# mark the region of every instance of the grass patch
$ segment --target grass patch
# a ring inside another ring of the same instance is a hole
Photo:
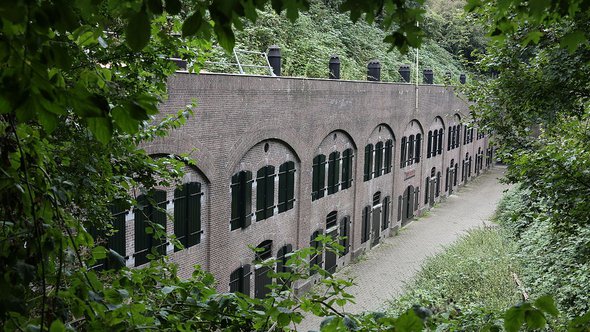
[[[454,316],[459,320],[455,324],[461,324],[460,328],[470,328],[464,325],[465,321],[469,321],[476,326],[486,320],[488,321],[499,318],[496,313],[520,302],[520,294],[512,276],[512,272],[519,274],[520,266],[514,257],[515,245],[500,228],[479,228],[471,231],[441,253],[428,259],[414,280],[407,285],[405,293],[398,299],[391,302],[389,311],[393,314],[398,315],[409,307],[416,304],[430,308],[439,317],[443,317],[451,327]],[[469,320],[465,320],[467,314]]]

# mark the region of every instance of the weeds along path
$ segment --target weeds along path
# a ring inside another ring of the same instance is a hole
[[[444,250],[444,246],[449,245],[470,229],[488,224],[504,191],[509,188],[497,180],[502,177],[505,167],[496,166],[484,174],[468,183],[426,214],[400,230],[399,235],[388,238],[378,246],[369,251],[356,262],[345,267],[337,273],[337,277],[345,278],[352,277],[357,285],[348,288],[348,292],[355,296],[355,304],[349,304],[344,307],[344,312],[359,313],[366,311],[377,311],[384,307],[388,301],[400,295],[406,283],[410,281],[421,267],[425,259]],[[318,330],[322,317],[308,317],[297,327],[298,331]]]

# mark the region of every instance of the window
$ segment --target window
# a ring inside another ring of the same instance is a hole
[[[267,240],[262,242],[256,247],[255,258],[256,261],[263,261],[272,257],[272,242],[271,240]]]
[[[434,130],[433,137],[432,155],[432,156],[436,156],[439,152],[440,153],[437,148],[438,146],[438,130]]]
[[[321,267],[323,262],[322,258],[322,254],[320,250],[319,252],[311,257],[310,262],[310,275],[314,275],[317,271],[312,267],[316,266]],[[321,229],[316,231],[311,235],[310,243],[310,247],[314,248],[319,251],[321,245],[320,241],[317,241],[316,238],[322,234],[324,233]]]
[[[293,161],[289,161],[282,164],[279,168],[279,186],[278,209],[278,213],[284,212],[293,208],[295,199],[294,199],[295,165]]]
[[[392,168],[393,145],[393,141],[390,139],[385,142],[385,149],[384,168],[385,166],[384,174],[387,174],[391,172]]]
[[[433,138],[433,134],[432,131],[429,131],[428,134],[427,152],[427,158],[430,158],[432,153]]]
[[[382,230],[386,230],[389,225],[390,204],[390,197],[388,196],[383,199],[382,207],[383,205],[382,224]]]
[[[197,182],[185,183],[174,191],[174,233],[179,242],[186,248],[200,243],[201,232],[201,184]],[[175,248],[175,251],[182,250],[179,248]]]
[[[240,171],[232,176],[231,191],[232,195],[231,216],[230,226],[231,230],[248,227],[251,223],[251,219],[252,213],[251,214],[252,185],[253,179],[250,171]]]
[[[289,260],[288,254],[292,252],[292,245],[288,244],[284,246],[277,252],[276,272],[278,273],[289,272],[290,270],[289,266],[287,264],[288,258]]]
[[[442,145],[444,132],[444,128],[441,128],[438,133],[438,137],[439,137],[438,141],[438,145],[437,150],[438,150],[438,154],[442,154]]]
[[[383,152],[384,148],[383,146],[383,142],[379,142],[375,144],[375,155],[374,172],[374,176],[375,178],[381,176],[383,169]]]
[[[256,205],[256,220],[258,221],[269,218],[274,214],[274,188],[275,170],[274,166],[269,165],[261,168],[257,171],[257,175],[256,184],[257,188]]]
[[[325,169],[326,159],[325,155],[321,154],[316,156],[313,160],[312,177],[312,201],[323,197],[325,188]]]
[[[352,179],[353,157],[353,153],[352,149],[346,149],[342,154],[342,179],[341,186],[342,190],[346,189],[351,187]]]
[[[347,216],[343,218],[342,219],[340,223],[340,231],[339,233],[341,238],[340,241],[340,245],[345,248],[342,250],[341,255],[342,256],[346,255],[349,251],[349,226],[350,218]]]
[[[373,150],[373,146],[372,144],[368,144],[365,148],[365,153],[364,174],[364,181],[369,181],[372,177],[372,164]]]
[[[361,239],[361,243],[367,242],[370,236],[370,222],[371,206],[367,206],[363,209],[362,214],[362,222]]]
[[[408,149],[407,147],[408,152],[408,156],[407,158],[406,165],[412,165],[414,161],[414,152],[415,137],[414,135],[410,135],[408,141]]]
[[[401,149],[400,164],[400,168],[404,168],[406,165],[406,161],[407,155],[406,157],[407,151],[407,145],[406,147],[407,141],[407,137],[403,136],[401,142]]]
[[[328,183],[327,194],[329,195],[338,192],[339,186],[339,182],[340,174],[339,170],[340,166],[340,152],[334,151],[329,155],[328,168]]]
[[[233,271],[230,275],[230,282],[229,287],[231,293],[239,292],[248,296],[250,296],[250,283],[251,265],[245,265]]]
[[[379,204],[380,203],[381,193],[379,190],[378,192],[377,192],[373,195],[373,199],[372,203],[374,207],[375,206]]]
[[[420,133],[419,132],[416,136],[415,143],[415,157],[414,159],[416,163],[418,163],[420,162],[421,154],[421,146],[422,138]]]
[[[140,195],[137,199],[137,207],[134,211],[135,249],[135,266],[139,266],[148,262],[147,255],[152,253],[153,247],[161,254],[165,254],[166,241],[156,236],[154,231],[149,233],[145,231],[147,226],[153,229],[158,228],[165,233],[166,227],[166,192],[162,190],[153,190],[149,195]]]
[[[333,211],[329,213],[326,218],[326,229],[329,229],[337,225],[337,211]]]

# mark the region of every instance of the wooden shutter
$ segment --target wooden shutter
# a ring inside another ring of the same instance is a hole
[[[187,227],[188,221],[188,207],[187,186],[188,185],[184,184],[180,187],[175,189],[174,196],[174,233],[179,242],[181,242],[185,249],[188,247],[188,231]],[[179,251],[180,248],[175,247],[174,251]]]
[[[400,195],[398,198],[398,213],[397,220],[401,220],[402,218],[403,200],[402,196]]]
[[[278,212],[280,213],[288,210],[293,208],[294,196],[294,162],[290,161],[281,165],[279,169],[279,189]]]
[[[382,175],[383,167],[383,154],[384,150],[383,146],[383,142],[377,142],[375,146],[375,154],[374,173],[374,177],[378,177]]]
[[[364,181],[369,181],[372,177],[372,164],[373,150],[373,146],[372,144],[368,144],[365,148],[365,153],[364,174]]]
[[[153,198],[156,204],[157,208],[153,208],[153,219],[151,219],[153,223],[161,225],[165,234],[166,231],[167,221],[166,207],[167,203],[166,191],[162,190],[155,190],[153,193]],[[155,232],[149,236],[153,237],[152,238],[152,246],[150,247],[156,248],[157,252],[162,255],[166,254],[166,248],[167,240],[165,236],[164,237],[156,235]]]
[[[243,229],[251,225],[252,213],[252,189],[253,179],[251,171],[242,171],[240,181],[241,182],[240,189],[241,187],[240,198],[241,196],[240,205],[240,218],[241,222],[240,224]]]
[[[338,190],[340,174],[339,173],[340,153],[336,151],[329,154],[328,169],[328,185],[327,194],[329,195],[337,192]]]
[[[429,131],[428,134],[427,152],[427,158],[430,158],[431,156],[432,151],[433,137],[432,131]]]
[[[342,256],[346,255],[349,251],[349,242],[350,238],[349,231],[349,217],[347,216],[340,221],[339,233],[341,238],[340,241],[340,245],[344,248],[340,255]]]
[[[438,154],[442,154],[442,146],[444,131],[444,129],[440,129],[438,135],[439,135],[438,144]]]
[[[366,242],[369,238],[370,226],[370,215],[371,207],[367,206],[363,209],[362,214],[362,222],[361,239],[361,243],[362,243]]]
[[[125,208],[118,204],[114,204],[110,209],[113,216],[112,223],[113,228],[115,232],[108,238],[107,244],[108,248],[113,250],[119,254],[124,257],[126,256],[126,216],[128,212]]]
[[[391,172],[392,168],[392,157],[393,141],[388,139],[385,143],[385,150],[384,173],[386,174]]]
[[[352,179],[353,156],[353,152],[352,149],[347,149],[343,152],[342,157],[342,183],[341,188],[346,189],[351,187]]]
[[[201,189],[201,184],[198,182],[192,182],[187,184],[188,206],[188,214],[187,223],[188,236],[187,247],[189,247],[200,243],[201,233],[202,233],[201,226],[201,198],[202,194]]]
[[[391,204],[389,195],[388,197],[387,195],[383,200],[382,207],[383,205],[382,226],[382,230],[388,229],[387,228],[389,224],[390,206],[390,204]]]
[[[406,144],[407,138],[404,136],[401,141],[400,148],[401,146],[400,164],[400,168],[406,167],[405,166],[407,149],[406,151]]]
[[[137,199],[137,207],[134,211],[134,234],[135,232],[134,241],[135,251],[134,255],[135,259],[135,266],[141,265],[148,262],[147,261],[148,237],[144,229],[148,226],[146,221],[148,220],[152,210],[145,195],[140,195]]]
[[[421,146],[422,138],[420,133],[416,135],[415,152],[415,162],[418,163],[420,162],[421,154]]]
[[[430,178],[428,177],[426,177],[425,184],[424,205],[428,204],[428,198],[429,190]]]
[[[410,135],[408,141],[408,149],[407,147],[408,155],[406,165],[412,165],[414,162],[414,152],[415,137],[414,135]]]
[[[447,151],[449,151],[451,149],[452,145],[452,139],[453,133],[452,128],[450,125],[448,128],[448,135],[447,139],[448,139],[447,147]]]

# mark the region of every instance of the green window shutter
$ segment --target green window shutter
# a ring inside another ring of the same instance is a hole
[[[293,208],[295,199],[294,193],[295,177],[295,166],[294,162],[290,161],[291,162],[287,162],[288,167],[287,168],[288,173],[287,174],[287,191],[286,189],[287,194],[286,199],[287,197],[287,203],[286,210],[289,210]]]
[[[320,165],[319,159],[319,155],[315,157],[314,156],[312,167],[312,201],[313,201],[319,198],[318,194],[319,190],[319,163]]]
[[[382,207],[383,205],[382,224],[382,230],[388,229],[387,228],[389,224],[390,204],[390,197],[388,196],[383,199]]]
[[[341,256],[342,256],[346,255],[349,251],[349,217],[347,216],[340,221],[339,232],[340,237],[341,237],[340,241],[340,245],[344,248],[340,255]]]
[[[382,172],[383,164],[383,142],[379,142],[375,144],[375,152],[374,165],[374,169],[373,173],[375,178],[381,176]]]
[[[175,189],[174,196],[174,233],[179,242],[183,245],[184,249],[188,247],[188,234],[187,225],[188,221],[187,208],[188,203],[187,194],[187,186],[188,185],[184,184],[180,187]],[[182,249],[175,247],[175,252]]]
[[[414,148],[415,141],[415,137],[414,135],[410,135],[408,141],[408,149],[407,147],[408,155],[406,165],[412,165],[414,162],[414,152],[415,146]]]
[[[265,217],[268,218],[274,215],[274,200],[275,166],[266,166],[265,196],[266,200],[265,205]]]
[[[447,146],[447,150],[448,152],[451,148],[452,138],[453,134],[452,127],[449,126],[448,129],[448,134],[447,141],[448,139]]]
[[[342,168],[341,187],[343,190],[349,188],[350,188],[352,180],[352,162],[353,154],[352,149],[347,149],[343,152],[342,157]]]
[[[240,227],[245,228],[251,225],[252,213],[252,191],[253,179],[251,171],[243,171],[241,181],[243,189],[241,193],[241,197],[243,198],[241,208],[240,210],[242,223]]]
[[[391,172],[392,168],[393,145],[393,141],[390,139],[385,142],[385,159],[384,163],[385,169],[384,173],[387,174]]]
[[[438,154],[442,154],[442,146],[444,131],[444,129],[440,129],[438,135],[439,135],[438,144]]]
[[[188,216],[187,220],[188,238],[187,247],[189,247],[200,243],[201,233],[202,233],[201,226],[201,198],[202,194],[201,189],[201,184],[197,182],[192,182],[187,184],[188,204],[188,210],[187,212]]]
[[[416,136],[415,149],[415,162],[418,163],[420,162],[421,154],[421,150],[422,136],[419,132]]]
[[[134,241],[135,251],[134,255],[135,259],[135,266],[138,266],[147,263],[148,235],[146,233],[145,229],[148,225],[147,221],[151,215],[151,211],[152,209],[148,202],[148,198],[144,195],[140,195],[137,199],[137,207],[134,211],[134,234],[135,232]]]
[[[427,152],[427,158],[430,158],[432,153],[432,149],[433,137],[432,131],[429,131],[428,134]]]
[[[400,148],[401,148],[400,163],[400,168],[404,168],[406,166],[407,152],[406,146],[407,142],[407,137],[403,136],[401,141]]]
[[[425,183],[424,200],[424,205],[426,205],[428,204],[429,186],[430,182],[430,178],[428,177],[426,177]]]
[[[325,180],[326,172],[325,168],[326,162],[326,156],[322,154],[323,155],[319,155],[319,159],[318,178],[318,198],[320,198],[324,197],[325,187]]]
[[[232,176],[231,184],[230,189],[231,187],[231,212],[230,229],[233,230],[237,229],[241,227],[240,214],[240,210],[241,192],[243,192],[240,181],[240,173],[237,173]]]
[[[370,235],[370,225],[369,220],[370,222],[371,206],[367,206],[363,209],[362,214],[362,218],[361,243],[365,242],[369,239]]]
[[[251,265],[247,264],[242,267],[242,270],[240,292],[248,296],[250,296],[250,287]]]
[[[437,147],[438,145],[438,139],[439,135],[438,134],[438,130],[434,130],[432,139],[433,143],[432,145],[431,156],[435,157],[438,153]]]
[[[126,219],[127,209],[126,209],[119,205],[113,205],[111,211],[113,214],[113,223],[112,225],[115,232],[109,237],[108,242],[108,247],[124,257],[126,256]]]
[[[289,167],[288,162],[280,165],[279,170],[279,181],[278,204],[278,213],[281,213],[287,210],[288,196],[288,186],[289,182],[288,179],[289,171]]]
[[[369,181],[372,177],[372,162],[373,150],[373,146],[372,144],[368,144],[365,148],[365,153],[364,174],[364,181]]]
[[[328,184],[327,193],[328,195],[336,193],[338,190],[340,174],[339,175],[340,161],[340,153],[336,151],[329,154],[328,171]]]
[[[166,208],[167,202],[166,191],[160,190],[155,190],[153,193],[153,198],[156,205],[158,207],[153,209],[153,217],[152,222],[161,225],[163,228],[163,232],[166,233],[166,223],[167,219]],[[163,237],[157,236],[154,231],[152,235],[152,247],[156,248],[157,252],[162,255],[166,253],[166,246],[167,240],[165,236]]]

